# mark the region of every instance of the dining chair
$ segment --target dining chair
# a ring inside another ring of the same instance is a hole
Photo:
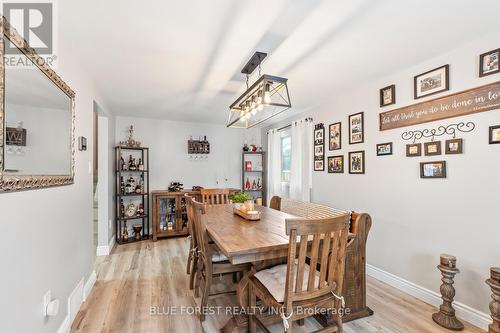
[[[200,192],[201,198],[203,203],[211,205],[226,204],[230,203],[229,202],[229,189],[215,188],[217,189],[201,189]]]
[[[287,263],[259,271],[249,278],[249,305],[251,309],[256,303],[256,298],[260,299],[263,305],[271,308],[280,314],[286,332],[292,332],[292,323],[314,315],[317,310],[329,311],[334,319],[332,325],[315,332],[343,332],[342,319],[344,300],[342,293],[346,251],[349,229],[349,214],[336,217],[315,219],[294,218],[286,219],[286,233],[289,237]],[[254,333],[257,325],[265,332],[270,332],[253,312],[249,314],[249,332]],[[310,264],[306,264],[306,257],[310,257]],[[296,239],[300,235],[300,242]]]
[[[212,278],[216,276],[235,273],[246,272],[250,270],[251,264],[241,264],[235,265],[231,264],[226,256],[219,251],[215,244],[209,243],[205,224],[202,220],[202,217],[205,212],[205,204],[199,202],[191,197],[187,197],[187,204],[188,214],[192,215],[193,226],[197,247],[197,256],[193,258],[195,262],[196,269],[191,272],[192,275],[196,275],[195,282],[195,297],[199,297],[201,290],[201,308],[204,309],[207,305],[208,301],[208,297],[216,294],[211,294]],[[205,315],[204,311],[200,311],[200,320],[205,321]],[[227,292],[220,292],[215,295],[229,293],[234,293],[234,290]]]

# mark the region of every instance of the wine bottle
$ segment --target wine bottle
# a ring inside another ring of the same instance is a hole
[[[122,155],[121,157],[120,155],[120,170],[126,170],[125,162]]]
[[[245,187],[248,191],[249,189],[250,191],[251,185],[248,177],[246,181]]]
[[[125,194],[125,186],[123,178],[123,176],[120,176],[120,194]]]
[[[142,158],[139,158],[138,166],[138,170],[142,171],[144,170],[144,166],[143,163]]]
[[[125,207],[123,201],[123,199],[120,199],[120,216],[123,217],[124,217],[125,213]]]

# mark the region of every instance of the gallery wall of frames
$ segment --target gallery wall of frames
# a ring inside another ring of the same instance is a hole
[[[444,156],[464,154],[465,146],[464,134],[472,132],[477,128],[474,122],[455,122],[452,118],[500,109],[500,81],[483,85],[448,95],[443,94],[450,89],[450,65],[446,64],[413,76],[413,96],[414,100],[437,94],[441,97],[379,113],[379,130],[383,131],[409,127],[439,120],[450,120],[449,124],[417,130],[408,129],[401,133],[401,142],[386,142],[375,144],[376,157],[393,155],[394,145],[405,145],[406,158],[414,158],[425,156],[436,156],[436,161],[420,161],[417,166],[421,179],[446,178],[447,172],[447,164]],[[335,119],[329,124],[319,123],[315,125],[314,136],[314,171],[325,171],[325,161],[327,173],[342,174],[347,169],[348,174],[359,175],[365,174],[365,150],[355,150],[355,144],[365,143],[365,134],[364,111],[360,111],[347,116],[348,144],[347,165],[344,169],[344,154],[334,154],[343,148],[342,137],[342,119]],[[478,74],[480,78],[500,73],[500,48],[480,54],[478,58],[479,67]],[[396,104],[396,83],[379,89],[380,109]],[[485,136],[485,144],[500,144],[500,120],[498,124],[491,124]],[[330,154],[325,158],[326,147]],[[325,138],[325,126],[327,131]]]

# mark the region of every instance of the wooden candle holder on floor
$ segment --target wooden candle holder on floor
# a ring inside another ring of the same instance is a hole
[[[493,267],[490,271],[491,274],[490,279],[486,280],[486,283],[491,287],[492,293],[492,301],[489,306],[491,312],[491,316],[493,320],[493,322],[489,327],[488,333],[500,333],[500,267]]]
[[[442,277],[442,281],[443,283],[440,288],[440,291],[442,295],[443,303],[440,307],[440,311],[432,315],[433,321],[445,328],[452,330],[459,331],[464,329],[464,325],[456,318],[454,309],[452,305],[455,294],[455,289],[453,286],[455,275],[460,272],[456,267],[456,258],[450,255],[442,254],[440,257],[440,264],[436,267],[441,271]]]

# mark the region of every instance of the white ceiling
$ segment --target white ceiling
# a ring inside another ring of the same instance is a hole
[[[59,2],[59,30],[61,42],[70,44],[100,89],[106,104],[114,114],[177,120],[225,123],[229,106],[244,89],[244,77],[239,71],[256,50],[267,52],[268,56],[263,65],[263,73],[288,77],[293,109],[299,111],[316,106],[319,100],[328,99],[335,87],[364,81],[399,70],[445,52],[474,39],[500,29],[500,1],[494,0],[290,0],[163,0],[137,1],[67,0]]]

